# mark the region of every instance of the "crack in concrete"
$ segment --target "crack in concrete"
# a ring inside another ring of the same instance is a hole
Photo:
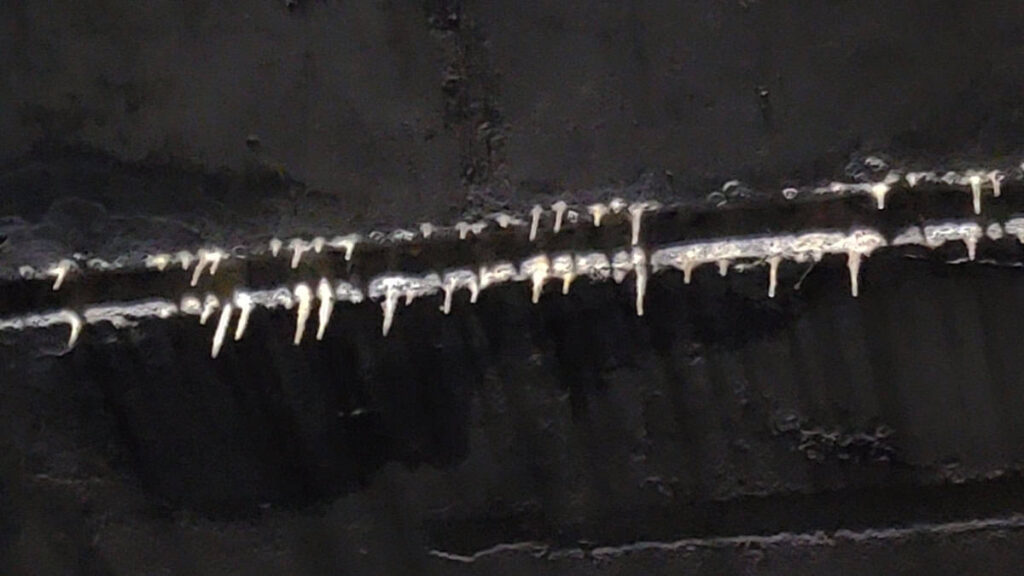
[[[688,538],[672,541],[640,541],[614,546],[558,548],[544,542],[530,541],[498,544],[467,555],[433,549],[428,552],[430,556],[449,561],[467,564],[493,556],[527,553],[535,557],[556,560],[569,558],[605,560],[636,553],[691,551],[697,549],[743,548],[776,546],[805,547],[832,546],[842,543],[858,543],[899,540],[922,535],[959,535],[990,530],[1024,530],[1024,515],[1012,515],[1006,517],[968,520],[943,523],[923,523],[901,528],[867,529],[859,531],[840,529],[832,532],[822,531],[798,533],[784,532],[768,535],[744,535],[704,538]]]

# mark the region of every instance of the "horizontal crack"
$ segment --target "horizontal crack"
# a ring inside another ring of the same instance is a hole
[[[150,253],[95,254],[82,251],[54,261],[37,261],[53,250],[33,251],[32,227],[13,228],[6,233],[5,257],[0,260],[0,279],[54,277],[67,262],[82,273],[159,269],[179,263],[186,267],[200,261],[202,254],[250,258],[284,250],[300,262],[304,253],[322,250],[326,246],[344,250],[350,260],[356,242],[361,253],[374,254],[384,253],[402,257],[429,247],[433,252],[443,247],[463,254],[466,248],[453,249],[465,240],[477,238],[496,249],[512,249],[536,243],[542,250],[600,248],[621,242],[621,226],[628,225],[633,245],[641,241],[641,220],[644,228],[642,244],[662,244],[691,237],[695,231],[700,235],[733,235],[800,230],[805,228],[857,224],[866,220],[884,231],[918,222],[922,218],[960,217],[973,206],[975,215],[981,212],[981,197],[988,196],[985,212],[990,218],[1008,219],[1024,178],[1024,167],[1004,170],[986,169],[939,172],[910,172],[890,171],[876,182],[838,182],[816,187],[786,188],[782,193],[749,195],[736,180],[709,194],[706,201],[694,203],[675,197],[628,201],[616,196],[572,205],[563,198],[553,198],[545,205],[537,204],[523,213],[497,212],[460,221],[448,226],[424,222],[386,232],[326,234],[322,237],[279,239],[268,233],[252,242],[229,246],[164,245]],[[17,262],[18,254],[32,259]],[[529,229],[529,244],[522,235]],[[475,247],[478,252],[492,249]]]
[[[110,323],[116,328],[130,327],[147,318],[164,319],[181,314],[197,316],[203,325],[217,312],[219,317],[210,355],[217,357],[236,309],[240,313],[234,339],[243,337],[249,315],[254,307],[297,309],[294,344],[300,344],[315,300],[319,302],[317,337],[322,338],[336,301],[358,303],[367,298],[380,303],[383,312],[382,333],[387,336],[400,302],[409,307],[415,299],[444,293],[443,313],[449,314],[454,292],[468,290],[472,304],[482,289],[510,282],[529,282],[532,302],[537,304],[549,280],[560,282],[562,293],[567,295],[575,278],[622,283],[628,275],[634,279],[635,312],[643,317],[645,295],[650,274],[673,269],[683,272],[686,285],[696,268],[713,263],[722,277],[732,268],[742,271],[755,266],[768,265],[767,298],[775,298],[780,265],[785,261],[818,263],[827,255],[846,255],[851,295],[858,296],[862,261],[877,250],[918,246],[933,250],[952,242],[963,243],[969,260],[975,260],[978,243],[985,239],[997,242],[1008,236],[1024,244],[1024,218],[1014,218],[1002,223],[991,223],[984,229],[974,221],[937,222],[920,227],[911,226],[891,239],[868,227],[848,231],[822,230],[794,234],[696,240],[645,250],[637,245],[607,254],[600,251],[533,254],[517,264],[507,261],[487,262],[466,267],[412,274],[405,272],[384,272],[365,282],[330,280],[335,274],[274,286],[255,288],[238,275],[223,285],[220,293],[209,291],[201,299],[191,291],[170,290],[170,299],[157,297],[118,303],[112,300],[85,306],[81,313],[71,307],[12,316],[0,322],[0,330],[21,330],[65,324],[69,326],[68,347],[74,347],[84,324]],[[205,253],[196,265],[189,284],[194,287],[204,270]],[[208,266],[210,275],[214,276],[224,255],[217,256]],[[64,281],[64,270],[56,282]],[[346,263],[351,255],[345,251]],[[97,291],[109,297],[110,292]]]
[[[842,542],[861,543],[865,542],[901,540],[923,535],[957,535],[992,530],[1024,530],[1024,515],[1012,515],[1004,517],[940,523],[923,523],[901,528],[876,528],[857,531],[842,529],[829,532],[821,531],[798,533],[785,532],[769,535],[744,535],[703,538],[688,538],[671,541],[639,541],[621,545],[590,548],[560,548],[541,542],[532,541],[498,544],[470,554],[461,554],[434,549],[428,552],[431,556],[445,560],[462,563],[473,563],[490,557],[514,554],[527,554],[535,557],[556,560],[570,558],[605,560],[622,556],[655,552],[675,552],[699,549],[737,548],[784,546],[791,547],[809,547],[832,546]]]

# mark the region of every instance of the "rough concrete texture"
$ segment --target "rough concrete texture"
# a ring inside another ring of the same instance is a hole
[[[533,194],[622,187],[653,176],[658,195],[702,195],[734,177],[773,189],[836,175],[854,154],[880,153],[931,164],[1018,154],[1024,149],[1024,46],[1024,7],[1014,2],[963,4],[860,2],[501,2],[349,3],[303,0],[294,2],[164,3],[106,2],[10,3],[4,10],[0,129],[4,213],[36,218],[61,196],[77,195],[123,215],[171,214],[188,226],[213,220],[217,227],[242,227],[247,215],[254,229],[272,233],[323,227],[341,230],[450,218],[471,208],[480,191],[492,202],[526,204]],[[135,178],[102,178],[112,163],[126,162],[144,172]],[[178,177],[151,180],[154,171]],[[94,153],[83,158],[65,147]]]
[[[536,181],[554,189],[588,187],[631,180],[645,172],[669,171],[682,182],[677,193],[686,193],[688,183],[716,184],[734,178],[774,184],[832,176],[853,153],[882,151],[905,157],[957,155],[986,157],[1020,150],[1024,120],[1019,97],[1024,84],[1024,50],[1021,40],[1023,7],[999,3],[982,6],[905,2],[757,2],[746,2],[486,2],[472,13],[491,41],[493,63],[502,78],[502,111],[508,126],[507,169],[514,185]]]
[[[530,305],[522,288],[496,289],[440,320],[433,300],[404,308],[391,336],[382,339],[377,304],[340,308],[323,344],[296,348],[287,342],[294,318],[285,314],[255,314],[249,336],[209,360],[209,329],[184,321],[148,322],[125,332],[96,328],[69,354],[59,329],[0,337],[0,573],[9,574],[635,573],[910,574],[1014,573],[1023,558],[1018,517],[1024,507],[1022,359],[1017,352],[1023,278],[1014,266],[877,258],[866,264],[861,298],[850,300],[841,262],[781,271],[782,295],[768,301],[760,272],[720,279],[704,268],[687,287],[678,275],[661,275],[651,283],[647,317],[635,318],[629,286],[592,285]],[[924,169],[1024,160],[1024,4],[1014,0],[985,3],[760,1],[534,2],[342,2],[331,0],[140,2],[110,1],[4,2],[0,43],[0,264],[83,251],[119,254],[188,243],[241,241],[281,234],[360,230],[454,219],[469,210],[612,193],[699,201],[734,177],[761,191],[842,176],[849,160],[876,153]],[[897,199],[898,210],[851,209],[854,221],[916,223],[924,203]],[[784,229],[797,212],[775,206],[761,222],[756,207],[737,217],[748,229]],[[39,289],[7,284],[0,288],[3,311],[47,301]],[[630,547],[638,541],[680,542],[677,546]],[[677,222],[701,228],[715,213]],[[1015,243],[997,264],[1020,260]],[[806,208],[800,226],[821,224]],[[398,258],[384,253],[372,265],[389,265]]]
[[[171,572],[242,573],[265,561],[283,572],[312,574],[342,569],[394,573],[446,573],[454,569],[534,573],[540,560],[552,572],[631,571],[664,557],[687,567],[707,555],[722,565],[745,565],[752,548],[793,571],[811,561],[863,567],[875,549],[942,548],[991,537],[993,561],[1008,562],[1014,555],[1002,546],[1021,528],[1013,523],[964,532],[916,534],[812,547],[783,539],[751,547],[734,541],[786,533],[811,534],[944,524],[1008,516],[1022,512],[1020,362],[1014,346],[1021,311],[1019,270],[878,257],[870,261],[861,299],[850,299],[841,263],[824,263],[803,279],[800,290],[765,300],[763,273],[719,276],[703,269],[687,287],[679,274],[656,276],[647,301],[652,315],[637,319],[628,286],[577,286],[568,297],[549,293],[535,307],[522,286],[488,291],[473,307],[460,298],[452,316],[441,319],[431,299],[404,308],[390,336],[379,336],[379,308],[371,303],[339,309],[324,342],[296,348],[288,340],[294,321],[291,314],[255,314],[246,339],[227,346],[216,361],[208,359],[210,329],[188,321],[151,321],[129,330],[93,328],[78,348],[64,354],[62,329],[5,336],[3,406],[5,543],[11,569],[84,557],[101,573],[141,573],[168,565]],[[595,549],[682,539],[696,541],[678,549],[638,549],[624,557],[589,558]],[[521,542],[565,553],[490,554],[473,566],[451,559]],[[905,564],[906,574],[936,566],[920,555]],[[779,280],[790,287],[803,273],[789,266]]]

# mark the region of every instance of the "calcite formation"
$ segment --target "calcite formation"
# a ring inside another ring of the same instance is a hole
[[[478,221],[460,220],[451,227],[423,222],[415,230],[356,232],[308,238],[272,238],[264,244],[225,249],[218,246],[181,247],[144,256],[138,263],[126,257],[111,261],[70,256],[39,268],[28,262],[18,268],[22,280],[52,279],[51,291],[60,291],[82,277],[137,273],[172,274],[177,268],[190,273],[187,288],[174,299],[148,294],[117,302],[91,301],[49,310],[23,310],[0,320],[0,330],[20,331],[65,326],[68,331],[67,348],[74,347],[86,326],[105,322],[117,328],[132,327],[142,320],[189,315],[204,325],[219,312],[212,336],[211,356],[217,358],[230,332],[236,342],[244,337],[251,313],[281,307],[295,312],[293,344],[302,345],[306,327],[316,305],[316,340],[323,340],[336,305],[360,305],[365,299],[378,303],[382,311],[381,335],[388,336],[402,305],[409,306],[417,299],[439,298],[439,312],[450,315],[457,293],[467,292],[469,304],[475,304],[483,291],[510,282],[526,284],[525,295],[536,305],[545,294],[549,282],[555,282],[561,295],[569,294],[575,280],[622,283],[630,277],[636,315],[645,314],[645,294],[652,275],[679,271],[688,285],[696,269],[712,264],[723,277],[731,267],[744,271],[767,266],[766,297],[777,297],[779,268],[790,263],[817,263],[830,256],[845,257],[851,296],[858,297],[864,260],[879,251],[938,248],[950,242],[962,243],[968,261],[975,261],[981,240],[1024,242],[1024,217],[1012,214],[1013,198],[1009,217],[986,219],[982,211],[984,195],[1001,198],[1005,187],[1024,181],[1024,168],[979,169],[960,171],[888,171],[874,182],[833,182],[823,186],[783,189],[778,196],[785,203],[842,201],[851,195],[868,197],[872,209],[883,210],[895,195],[920,195],[962,189],[971,193],[971,210],[954,218],[937,218],[896,228],[851,222],[843,226],[808,227],[738,235],[704,230],[696,237],[681,229],[678,241],[661,242],[644,238],[644,218],[686,213],[667,199],[637,199],[629,203],[618,196],[581,206],[560,198],[545,209],[539,203],[523,214],[497,213]],[[393,246],[417,244],[417,254],[445,250],[443,240],[488,242],[488,220],[498,224],[498,232],[521,229],[513,245],[523,258],[454,262],[439,270],[415,271],[387,268],[367,279],[335,276],[338,262],[352,263],[360,245]],[[620,224],[623,229],[619,244],[588,248],[577,244],[572,250],[545,250],[540,223],[551,221],[550,238]],[[280,285],[248,286],[233,279],[227,289],[213,282],[221,268],[252,261],[280,261]],[[308,280],[311,269],[323,275]],[[738,186],[733,180],[722,188]]]

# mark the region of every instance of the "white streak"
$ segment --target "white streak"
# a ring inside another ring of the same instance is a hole
[[[195,258],[192,253],[186,250],[182,250],[175,254],[175,258],[181,265],[182,271],[187,271],[191,266]]]
[[[781,256],[772,256],[766,259],[769,265],[769,278],[768,297],[773,298],[775,297],[777,282],[777,274],[779,265],[781,261]]]
[[[296,269],[299,265],[304,254],[306,252],[312,249],[312,245],[300,238],[294,238],[289,241],[288,247],[292,252],[292,257],[290,265],[292,269]]]
[[[847,249],[847,263],[850,274],[851,292],[853,297],[859,296],[859,275],[862,259],[868,256],[876,249],[886,245],[885,239],[878,233],[874,231],[861,229],[853,231],[844,243]]]
[[[614,214],[618,214],[627,208],[627,204],[625,200],[621,198],[617,197],[610,200],[609,207]]]
[[[562,225],[564,216],[568,206],[565,202],[560,200],[552,204],[551,208],[555,214],[555,219],[553,228],[553,232],[556,234],[560,232]]]
[[[203,271],[206,267],[207,260],[204,256],[206,255],[206,250],[200,250],[199,253],[200,257],[198,262],[196,262],[196,269],[193,273],[193,278],[191,278],[191,282],[189,283],[191,286],[195,286],[199,285],[199,277],[203,275]]]
[[[384,314],[382,333],[385,337],[390,330],[397,307],[399,297],[404,296],[407,303],[411,303],[414,298],[433,294],[441,289],[441,281],[436,273],[431,273],[421,277],[396,274],[380,276],[371,281],[368,288],[369,298],[376,300],[384,299],[381,304]]]
[[[730,265],[730,261],[727,259],[722,259],[717,261],[719,276],[723,277],[727,276],[729,269]]]
[[[357,234],[351,234],[344,236],[337,236],[331,239],[327,244],[331,248],[345,251],[345,260],[350,261],[357,243],[360,241],[361,237]]]
[[[450,313],[452,301],[453,291],[454,293],[454,287],[446,282],[443,285],[443,294],[444,292],[443,303],[441,309],[443,314],[447,315]]]
[[[669,267],[681,270],[686,274],[687,270],[705,263],[718,263],[720,273],[726,271],[730,261],[745,259],[764,261],[776,269],[784,258],[800,262],[820,260],[824,254],[848,254],[853,252],[865,257],[878,247],[886,245],[886,241],[878,232],[868,229],[856,229],[847,234],[831,231],[812,232],[796,236],[791,235],[743,237],[712,241],[684,243],[659,249],[651,257],[652,268],[656,271]],[[776,271],[770,271],[769,286],[769,296],[774,296],[777,275]]]
[[[441,288],[441,280],[438,274],[432,272],[420,277],[408,277],[407,282],[403,288],[403,293],[405,297],[405,305],[408,306],[412,304],[414,299],[436,293]]]
[[[44,328],[60,324],[69,324],[70,330],[67,345],[68,349],[73,348],[79,339],[83,326],[83,321],[77,313],[69,309],[63,309],[58,311],[41,314],[34,314],[0,321],[0,330],[15,330],[19,331],[31,328]]]
[[[529,239],[532,243],[536,238],[540,217],[544,210],[538,205],[534,205],[531,211],[531,227],[529,237]]]
[[[641,229],[641,221],[643,213],[647,211],[655,210],[659,208],[659,204],[655,202],[639,202],[630,205],[628,209],[631,217],[631,245],[638,245]]]
[[[234,303],[239,309],[239,316],[234,335],[234,341],[240,341],[244,336],[251,313],[254,307],[253,298],[246,292],[238,291],[234,297]]]
[[[637,204],[634,204],[630,206],[629,210],[631,218],[631,245],[637,245],[639,241],[639,237],[641,229],[641,222],[643,211],[643,207]]]
[[[79,338],[83,328],[83,322],[81,317],[75,312],[69,309],[66,309],[59,312],[60,315],[65,322],[69,325],[70,329],[67,345],[68,349],[74,348]]]
[[[609,208],[605,205],[601,203],[596,203],[588,206],[587,209],[592,218],[595,227],[600,227],[603,217],[609,212]]]
[[[397,305],[398,294],[394,291],[388,291],[385,296],[384,302],[381,304],[383,312],[382,335],[386,337],[392,325]]]
[[[419,225],[419,229],[424,239],[428,239],[432,236],[434,229],[433,224],[424,222]]]
[[[972,193],[974,214],[981,214],[981,177],[975,174],[970,176],[968,179]]]
[[[77,268],[77,264],[73,261],[69,259],[62,259],[48,270],[47,273],[55,278],[52,288],[53,291],[58,291],[62,285],[69,271],[73,268]]]
[[[480,283],[476,274],[469,270],[462,269],[447,272],[442,283],[442,288],[444,292],[444,301],[442,306],[442,310],[445,315],[450,314],[453,293],[460,288],[465,288],[470,291],[470,303],[476,303],[480,289]]]
[[[681,271],[682,270],[684,274],[684,284],[688,285],[691,283],[693,271],[698,263],[685,257],[680,260]]]
[[[637,316],[644,316],[644,302],[648,278],[647,258],[645,252],[639,246],[632,249],[632,262],[634,270],[636,283],[636,310]]]
[[[901,177],[899,173],[890,171],[882,181],[870,183],[859,182],[855,183],[832,182],[826,187],[821,187],[814,189],[814,193],[819,194],[863,194],[872,196],[875,200],[877,208],[882,211],[885,207],[886,196],[891,190],[891,185],[899,181]],[[907,177],[911,187],[917,182],[918,175],[912,173]],[[792,192],[792,197],[796,196],[796,189],[789,188]]]
[[[110,324],[117,328],[124,328],[136,326],[139,319],[150,318],[166,319],[180,312],[176,304],[163,299],[151,299],[124,303],[90,306],[84,310],[84,319],[87,324],[94,324],[105,322]]]
[[[222,309],[221,314],[216,327],[211,350],[211,358],[217,358],[223,343],[230,321],[233,308],[232,303],[225,303]]]
[[[520,268],[520,275],[525,278],[529,278],[532,284],[531,297],[531,302],[535,304],[539,302],[540,297],[551,267],[550,261],[546,255],[541,254],[530,258],[522,262]]]
[[[199,321],[200,325],[205,325],[214,312],[221,304],[214,294],[207,294],[204,298],[203,307]]]
[[[1003,178],[1003,174],[999,170],[995,170],[988,173],[988,177],[993,191],[993,196],[997,198],[1001,196],[1001,183]]]
[[[322,340],[329,322],[334,306],[335,297],[334,290],[329,281],[322,277],[317,287],[317,297],[320,302],[318,313],[318,328],[316,338],[318,341]]]
[[[218,250],[214,250],[207,255],[210,261],[210,275],[215,276],[218,270],[220,264],[223,259],[226,258],[226,254],[222,251]]]
[[[301,344],[307,322],[310,314],[313,296],[310,287],[304,283],[300,283],[295,286],[293,293],[298,303],[295,332],[293,340],[293,344],[297,346]]]
[[[884,182],[880,182],[872,185],[869,189],[870,194],[876,199],[877,207],[880,210],[884,210],[886,196],[890,190],[890,186]]]
[[[67,324],[70,329],[67,345],[68,350],[73,348],[79,339],[83,326],[82,318],[71,309],[63,309],[58,311],[41,314],[32,314],[0,321],[0,330],[15,330],[19,331],[31,328],[44,328],[60,324]]]
[[[860,253],[853,251],[849,251],[847,258],[847,264],[850,278],[851,294],[854,297],[858,297],[859,293],[859,274],[862,257]]]
[[[927,246],[933,248],[939,247],[948,241],[962,241],[967,249],[969,259],[974,261],[978,239],[983,237],[984,233],[980,225],[974,222],[946,222],[924,227],[924,239]]]
[[[568,294],[572,283],[575,278],[575,268],[573,256],[570,254],[562,254],[554,257],[551,261],[551,276],[562,279],[562,295]]]
[[[220,249],[214,248],[212,249],[200,249],[198,252],[198,259],[193,274],[190,285],[194,287],[198,284],[199,279],[207,266],[209,266],[211,276],[215,275],[221,260],[225,258],[226,254]]]
[[[275,237],[269,241],[269,248],[272,256],[276,258],[279,254],[283,246],[283,242],[279,238]]]
[[[992,184],[994,197],[1001,195],[1001,189],[1000,182],[1003,174],[997,170],[986,172],[976,169],[960,173],[952,171],[948,171],[940,177],[936,172],[914,172],[908,173],[905,178],[912,188],[922,181],[938,185],[953,186],[969,186],[972,196],[973,209],[975,214],[981,214],[982,204],[983,181],[987,180]]]
[[[464,240],[468,237],[469,233],[476,235],[480,235],[487,226],[486,222],[481,221],[471,224],[459,221],[455,226],[456,230],[458,231],[459,239]]]

